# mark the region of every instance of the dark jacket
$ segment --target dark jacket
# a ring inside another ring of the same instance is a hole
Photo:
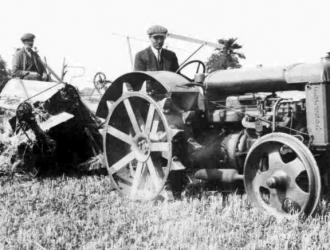
[[[12,69],[13,77],[17,77],[21,78],[25,76],[30,72],[36,72],[41,76],[43,75],[42,74],[46,72],[46,70],[39,56],[36,52],[32,51],[30,56],[29,56],[24,48],[22,48],[17,50],[13,58],[12,67]]]
[[[161,59],[159,64],[157,60],[157,59],[152,50],[151,47],[149,47],[137,53],[135,57],[134,70],[137,71],[161,71],[161,70],[174,72],[178,69],[179,65],[178,64],[178,60],[175,53],[169,50],[163,49],[162,48],[161,55]]]

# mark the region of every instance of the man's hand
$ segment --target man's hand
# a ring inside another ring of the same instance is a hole
[[[45,71],[42,75],[41,80],[44,81],[48,81],[49,80],[49,76]]]

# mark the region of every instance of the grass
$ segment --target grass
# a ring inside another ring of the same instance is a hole
[[[112,191],[110,180],[105,176],[95,176],[46,178],[38,180],[26,180],[4,177],[0,177],[0,249],[235,249],[239,248],[254,249],[330,249],[330,214],[324,203],[322,215],[305,221],[276,220],[272,217],[251,206],[245,195],[241,196],[233,194],[226,199],[219,193],[211,194],[205,193],[200,199],[194,198],[185,198],[181,201],[140,203],[128,201],[118,196],[117,192]]]

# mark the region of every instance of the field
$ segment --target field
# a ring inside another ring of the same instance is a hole
[[[70,174],[48,177],[30,178],[7,175],[2,175],[0,170],[0,250],[5,249],[330,249],[330,206],[327,200],[321,202],[317,215],[304,221],[296,220],[278,220],[252,206],[245,195],[232,194],[225,196],[218,192],[203,192],[199,197],[184,196],[182,200],[170,201],[156,201],[145,203],[128,201],[122,198],[113,189],[109,178],[101,174]],[[0,168],[4,169],[5,162],[2,157]],[[1,138],[3,143],[5,138]]]
[[[117,192],[112,191],[110,179],[103,175],[85,175],[80,177],[70,176],[64,176],[48,178],[23,180],[19,178],[6,176],[0,177],[0,249],[235,249],[239,248],[248,249],[330,249],[330,214],[327,203],[323,201],[319,213],[315,218],[304,221],[294,220],[277,220],[273,217],[266,214],[251,206],[246,196],[232,194],[225,198],[219,193],[205,193],[200,197],[186,197],[178,201],[169,201],[142,203],[127,201],[118,196]]]

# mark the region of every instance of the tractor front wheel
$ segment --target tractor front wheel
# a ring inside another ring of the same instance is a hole
[[[308,216],[314,213],[320,198],[321,184],[320,173],[316,162],[310,150],[298,139],[290,135],[282,133],[271,133],[260,138],[250,149],[245,161],[244,170],[244,182],[246,191],[249,197],[254,204],[259,207],[278,217]]]

